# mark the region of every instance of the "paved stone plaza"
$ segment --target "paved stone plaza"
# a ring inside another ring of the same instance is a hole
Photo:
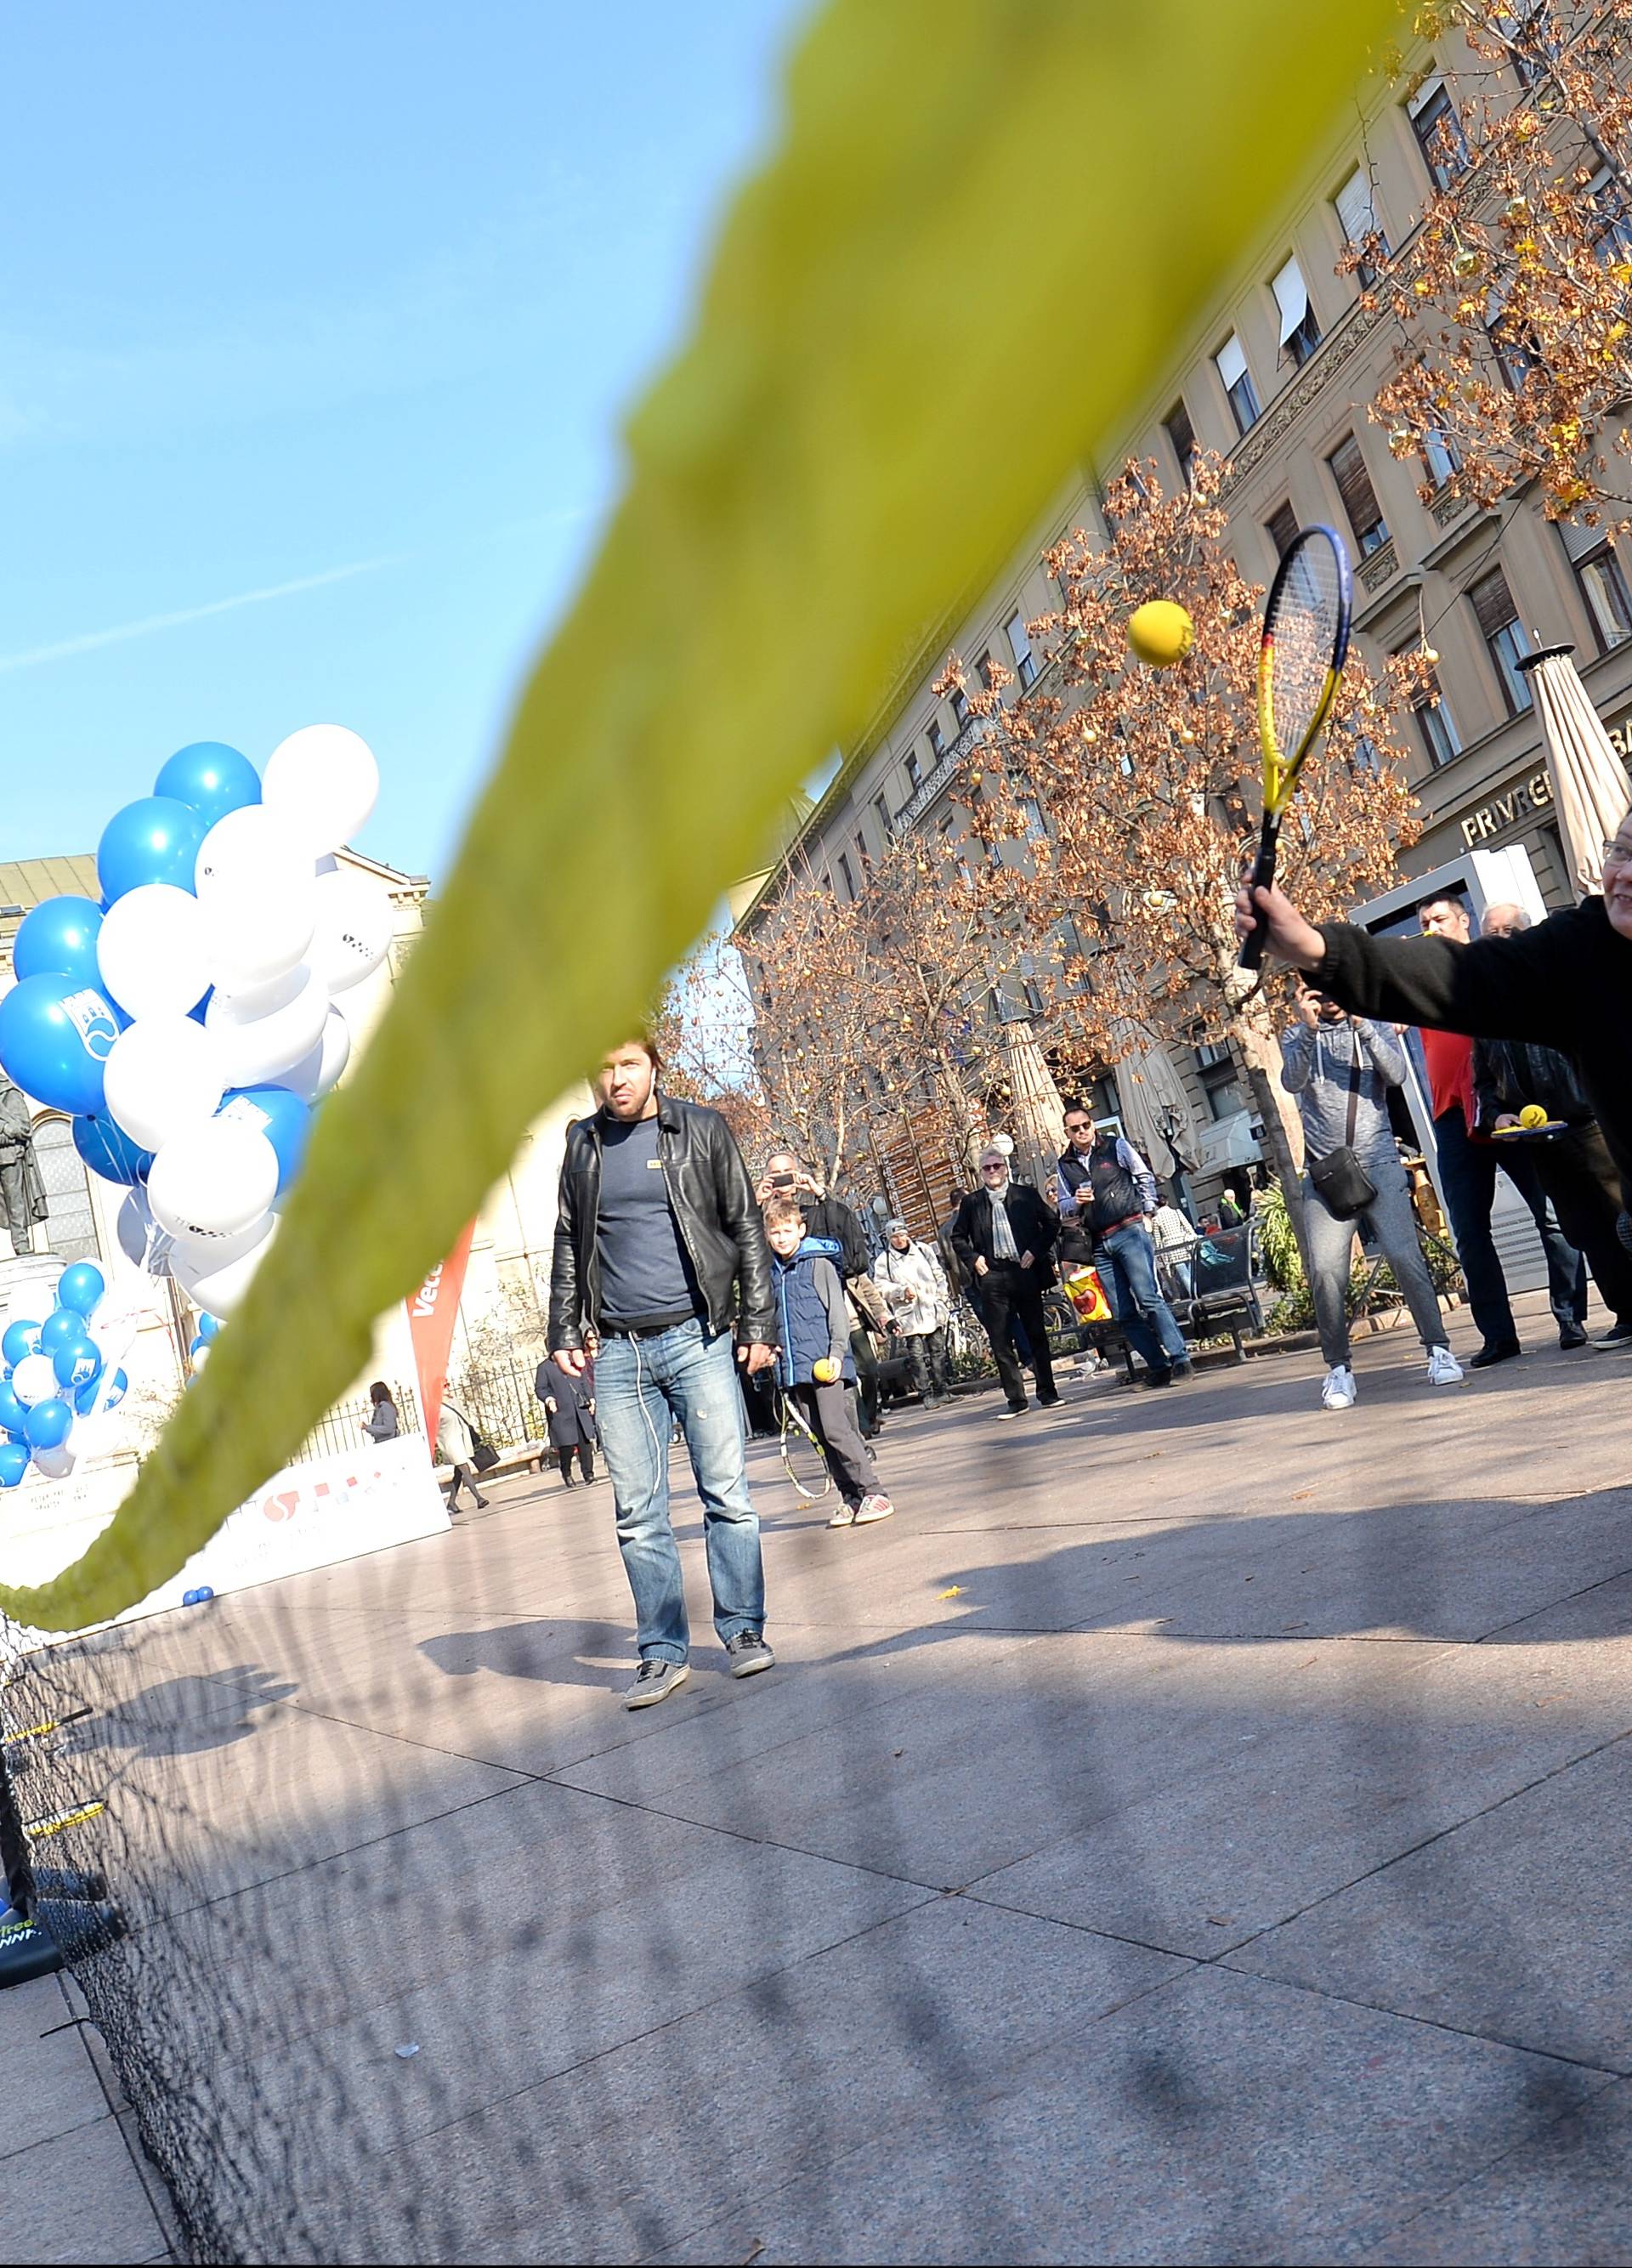
[[[449,1536],[143,1625],[108,1668],[126,1683],[102,1728],[137,1922],[155,1948],[177,2033],[209,2042],[210,2145],[235,2163],[245,2225],[264,2241],[287,2211],[297,2257],[508,2260],[1611,2262],[1632,2257],[1632,2020],[1625,1979],[1632,1903],[1632,1461],[1623,1443],[1632,1358],[1555,1351],[1530,1300],[1528,1360],[1430,1393],[1403,1333],[1362,1343],[1358,1409],[1322,1412],[1313,1355],[1212,1369],[1169,1395],[1073,1385],[1065,1411],[1001,1426],[993,1392],[893,1418],[879,1447],[899,1516],[867,1531],[830,1533],[757,1447],[777,1671],[732,1685],[710,1633],[695,1500],[681,1498],[696,1647],[690,1687],[652,1712],[622,1713],[630,1629],[607,1491],[516,1479]],[[137,2257],[83,2244],[8,2226],[17,2250],[40,2259]]]

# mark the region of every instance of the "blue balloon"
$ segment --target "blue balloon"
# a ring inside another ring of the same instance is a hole
[[[157,795],[135,801],[115,813],[103,831],[97,851],[98,871],[106,902],[110,903],[140,885],[163,882],[193,892],[196,856],[207,828],[197,812],[173,797]]]
[[[40,902],[24,917],[13,943],[13,970],[18,980],[38,975],[63,975],[99,986],[96,946],[103,916],[96,903],[82,895],[63,895]]]
[[[221,1327],[221,1320],[207,1313],[200,1315],[198,1322],[197,1336],[204,1344],[211,1344],[218,1336]]]
[[[22,1443],[9,1440],[0,1443],[0,1488],[13,1488],[18,1485],[29,1469],[31,1459],[28,1447]]]
[[[74,1413],[66,1402],[56,1396],[37,1403],[28,1412],[25,1431],[29,1446],[35,1449],[48,1449],[59,1447],[66,1440],[73,1425]]]
[[[127,1373],[121,1369],[115,1373],[111,1386],[107,1385],[105,1366],[98,1371],[98,1376],[73,1391],[74,1406],[79,1416],[87,1417],[92,1414],[106,1386],[107,1395],[106,1408],[112,1410],[124,1398],[129,1384]]]
[[[217,1115],[264,1133],[276,1153],[279,1164],[278,1195],[283,1194],[300,1169],[309,1136],[312,1114],[311,1107],[286,1088],[272,1085],[229,1090]]]
[[[202,1024],[207,1022],[208,1009],[214,996],[214,989],[213,985],[208,989],[201,1001],[193,1008],[187,1012],[190,1018]]]
[[[168,759],[158,775],[154,792],[157,797],[173,799],[190,807],[202,818],[206,830],[232,810],[261,803],[261,782],[253,764],[239,751],[224,744],[205,741],[187,745]]]
[[[0,1383],[0,1429],[16,1437],[21,1437],[26,1418],[26,1408],[21,1403],[10,1383]]]
[[[92,1262],[79,1261],[65,1268],[59,1278],[56,1291],[58,1307],[70,1310],[83,1317],[91,1315],[104,1297],[107,1288],[107,1280],[102,1270]]]
[[[10,1323],[0,1336],[0,1351],[7,1363],[14,1366],[28,1356],[40,1351],[40,1325],[29,1320],[18,1319]],[[4,1414],[4,1403],[0,1402],[0,1425],[10,1423]]]
[[[154,1154],[137,1146],[110,1117],[99,1114],[77,1116],[72,1122],[71,1132],[75,1149],[86,1167],[106,1181],[129,1185],[144,1182]]]
[[[52,1356],[53,1366],[58,1384],[65,1395],[72,1396],[86,1385],[94,1385],[104,1367],[103,1359],[98,1348],[86,1336],[57,1349]]]
[[[42,1105],[73,1116],[98,1112],[104,1101],[104,1064],[121,1027],[121,1019],[101,991],[60,974],[41,974],[20,981],[0,1002],[0,1064],[17,1086]]]
[[[59,1307],[54,1310],[40,1328],[38,1351],[53,1357],[60,1348],[88,1336],[84,1316],[73,1309]]]

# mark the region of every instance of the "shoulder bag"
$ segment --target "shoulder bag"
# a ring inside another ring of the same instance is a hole
[[[1305,1167],[1311,1185],[1328,1211],[1338,1220],[1355,1219],[1377,1199],[1378,1191],[1353,1147],[1362,1074],[1359,1034],[1351,1032],[1352,1051],[1349,1074],[1349,1097],[1345,1145],[1320,1157],[1306,1156]]]

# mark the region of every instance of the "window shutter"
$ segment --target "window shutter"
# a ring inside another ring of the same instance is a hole
[[[1407,106],[1408,114],[1414,121],[1419,117],[1442,89],[1445,83],[1442,74],[1433,73],[1425,78],[1408,99]]]
[[[1246,375],[1247,368],[1245,353],[1238,335],[1232,334],[1216,356],[1216,364],[1227,390]]]
[[[1572,562],[1577,562],[1603,546],[1607,540],[1608,531],[1603,524],[1592,528],[1571,518],[1560,519],[1555,524],[1568,555]]]
[[[1367,468],[1356,438],[1351,433],[1327,459],[1350,526],[1357,538],[1362,538],[1379,523],[1381,515]]]
[[[1274,277],[1272,286],[1280,313],[1279,342],[1283,346],[1305,320],[1309,311],[1309,295],[1298,260],[1294,255]]]
[[[1336,194],[1334,202],[1346,240],[1351,245],[1359,245],[1378,231],[1372,186],[1365,170],[1356,167]]]
[[[1284,557],[1299,532],[1299,523],[1296,512],[1289,501],[1282,504],[1265,524],[1278,556]]]
[[[1489,644],[1501,630],[1518,619],[1518,611],[1503,571],[1498,567],[1470,587],[1468,593],[1482,635]]]
[[[1165,428],[1173,445],[1181,471],[1188,479],[1191,460],[1195,451],[1195,434],[1186,404],[1181,400],[1164,421]]]

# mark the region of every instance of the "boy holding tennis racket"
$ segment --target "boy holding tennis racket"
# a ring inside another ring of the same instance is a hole
[[[763,1207],[766,1233],[773,1257],[773,1286],[778,1329],[777,1376],[783,1393],[795,1404],[818,1442],[841,1496],[828,1527],[867,1524],[891,1516],[895,1507],[879,1488],[873,1453],[857,1427],[852,1392],[856,1379],[844,1289],[838,1265],[842,1251],[836,1240],[807,1236],[800,1206],[792,1196],[775,1196]]]

